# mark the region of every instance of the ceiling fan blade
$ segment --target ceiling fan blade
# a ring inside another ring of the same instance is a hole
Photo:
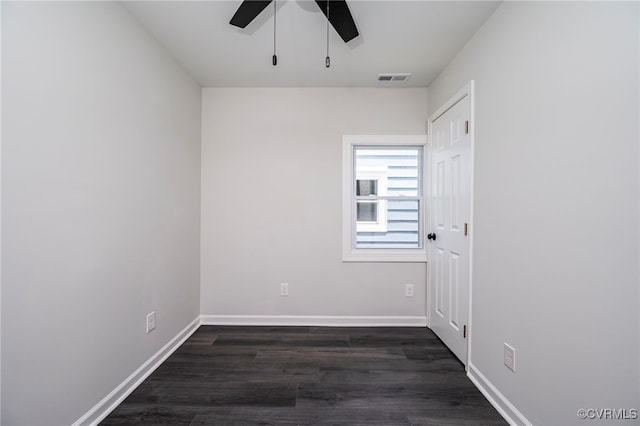
[[[260,14],[273,0],[246,0],[241,3],[231,20],[229,24],[242,28],[244,28]]]
[[[337,32],[345,42],[348,42],[359,35],[359,33],[348,6],[345,0],[329,0],[329,21]],[[326,17],[327,15],[327,0],[316,0],[316,2]]]

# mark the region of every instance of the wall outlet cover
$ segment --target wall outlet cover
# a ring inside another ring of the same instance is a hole
[[[505,342],[504,345],[504,362],[505,366],[515,373],[516,371],[516,357],[515,359],[516,354],[515,349]]]
[[[155,329],[155,311],[154,311],[150,313],[149,313],[146,318],[146,333],[149,333]]]
[[[414,285],[412,284],[406,284],[405,287],[405,296],[408,297],[413,297],[414,295]]]
[[[288,283],[281,283],[280,286],[280,295],[283,296],[288,296],[289,294],[289,290]]]

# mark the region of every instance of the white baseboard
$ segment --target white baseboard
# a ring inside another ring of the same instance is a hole
[[[532,426],[532,423],[528,421],[524,415],[512,404],[508,400],[472,363],[469,363],[468,368],[468,377],[501,415],[508,421],[510,425],[517,426],[521,425],[526,426]]]
[[[157,352],[137,369],[117,387],[106,396],[97,404],[71,426],[92,425],[96,425],[100,422],[112,411],[130,394],[156,369],[185,341],[190,337],[200,325],[200,318],[198,317],[189,324]]]
[[[416,316],[307,316],[261,315],[201,315],[201,325],[208,325],[280,326],[323,326],[338,327],[342,326],[359,327],[426,327],[426,317]]]

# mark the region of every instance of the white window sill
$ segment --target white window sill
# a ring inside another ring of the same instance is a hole
[[[361,249],[359,250],[353,250],[343,253],[342,260],[344,262],[398,262],[396,263],[406,262],[423,263],[427,262],[427,255],[426,250],[421,249],[409,250],[392,249],[394,251],[369,249]]]

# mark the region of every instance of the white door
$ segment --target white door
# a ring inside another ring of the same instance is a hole
[[[430,247],[430,277],[431,287],[430,296],[431,328],[463,363],[467,365],[467,332],[469,309],[470,244],[469,233],[471,182],[471,145],[469,131],[470,103],[470,94],[466,95],[432,122],[431,182],[432,186],[431,221],[427,242]]]

